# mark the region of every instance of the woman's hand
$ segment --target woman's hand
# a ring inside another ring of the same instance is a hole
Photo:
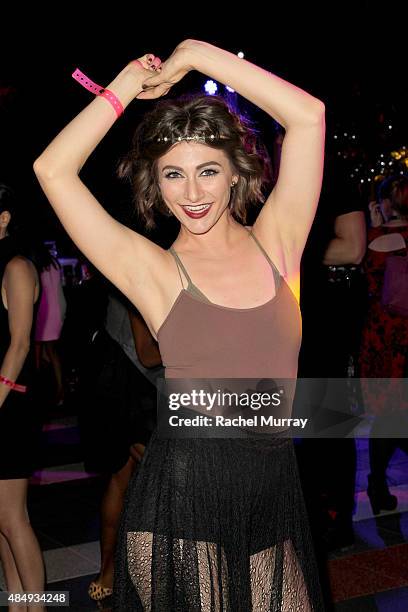
[[[129,451],[130,455],[137,464],[141,462],[142,461],[145,450],[145,446],[141,443],[135,443],[130,446],[130,447]]]
[[[136,87],[137,91],[136,98],[139,98],[139,93],[143,92],[142,85],[146,78],[155,74],[161,70],[161,62],[160,58],[150,53],[148,53],[135,60],[133,60],[126,66],[125,71],[136,79],[137,83]]]
[[[160,65],[155,75],[146,77],[142,85],[144,91],[137,96],[138,99],[154,99],[166,95],[174,84],[181,80],[186,74],[194,68],[191,62],[191,52],[194,41],[182,41],[175,49],[166,61]]]

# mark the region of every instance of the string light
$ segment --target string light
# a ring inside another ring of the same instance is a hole
[[[204,86],[204,88],[205,92],[209,95],[215,95],[218,89],[218,87],[217,83],[212,80],[207,80]]]
[[[358,179],[358,184],[371,183],[378,183],[383,181],[388,176],[397,174],[406,176],[408,168],[408,151],[406,146],[402,146],[398,149],[385,153],[378,154],[378,158],[369,160],[367,164],[366,160],[356,164],[355,154],[354,150],[350,153],[348,149],[344,151],[337,151],[337,155],[342,157],[345,162],[350,161],[353,165],[348,174],[350,178],[354,180]]]

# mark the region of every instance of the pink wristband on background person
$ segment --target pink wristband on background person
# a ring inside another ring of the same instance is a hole
[[[111,104],[114,109],[116,113],[118,118],[123,114],[124,110],[122,104],[115,94],[111,91],[106,89],[99,85],[95,83],[77,68],[71,76],[78,82],[86,89],[94,94],[104,98]]]
[[[0,376],[0,382],[5,385],[10,387],[14,390],[19,392],[23,392],[23,393],[27,391],[27,387],[24,385],[20,385],[9,379],[1,375]]]

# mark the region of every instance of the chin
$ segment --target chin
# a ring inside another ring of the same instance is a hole
[[[215,223],[213,222],[210,223],[206,222],[204,223],[197,223],[187,224],[183,224],[186,229],[191,233],[195,235],[199,235],[207,233],[213,227]]]

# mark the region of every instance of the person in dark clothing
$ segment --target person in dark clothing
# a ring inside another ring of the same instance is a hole
[[[346,177],[330,168],[325,170],[322,192],[316,217],[307,243],[302,262],[301,306],[303,318],[303,334],[299,360],[299,374],[301,378],[320,379],[317,386],[316,405],[323,399],[327,386],[324,380],[359,375],[357,370],[359,346],[366,302],[366,285],[361,266],[366,246],[366,234],[365,217],[358,191],[349,184]],[[327,555],[329,551],[352,545],[354,541],[352,522],[356,468],[356,445],[354,439],[304,439],[298,441],[297,448],[301,478],[320,567],[321,580],[329,606],[330,592],[327,575]],[[345,393],[341,409],[346,413],[351,413],[350,399]]]
[[[156,380],[162,373],[160,353],[143,319],[130,302],[114,286],[109,286],[107,297],[107,308],[103,324],[96,327],[90,338],[80,372],[79,393],[81,407],[79,419],[85,469],[89,472],[101,473],[107,480],[101,506],[101,565],[99,575],[89,584],[88,595],[98,602],[112,595],[114,571],[113,561],[120,515],[126,490],[131,476],[141,459],[156,423]]]
[[[7,185],[0,184],[0,417],[0,557],[6,581],[7,591],[14,593],[25,591],[41,592],[44,588],[44,563],[38,542],[30,523],[27,511],[27,499],[28,479],[38,464],[42,419],[34,394],[34,321],[41,292],[39,275],[32,261],[24,255],[25,250],[23,240],[17,236],[15,225],[16,210],[13,193]],[[10,605],[9,610],[17,610],[16,606]],[[28,605],[27,610],[35,609]]]

